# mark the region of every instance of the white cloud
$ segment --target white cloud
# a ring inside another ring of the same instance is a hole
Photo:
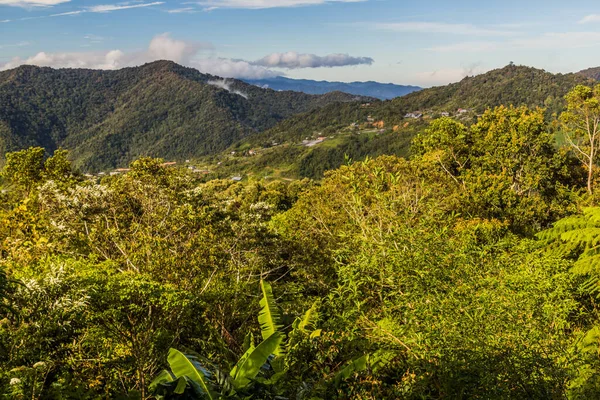
[[[184,13],[191,13],[195,12],[196,9],[192,7],[185,7],[187,8],[182,8],[167,10],[167,13],[173,14]]]
[[[153,2],[151,3],[145,3],[129,5],[98,5],[90,7],[87,10],[94,13],[101,13],[121,10],[138,8],[149,7],[163,4],[166,2]]]
[[[0,70],[11,69],[23,64],[61,68],[117,69],[125,67],[138,65],[157,60],[166,59],[196,68],[202,72],[228,78],[251,78],[255,79],[282,75],[264,67],[253,65],[246,61],[221,58],[202,58],[198,57],[201,50],[212,48],[210,44],[201,42],[191,43],[173,39],[166,33],[153,37],[146,51],[126,53],[120,50],[114,50],[106,52],[61,52],[57,53],[41,52],[31,57],[24,59],[17,57],[5,64],[0,66]]]
[[[114,50],[106,53],[94,52],[77,52],[51,53],[41,52],[27,59],[15,58],[1,67],[0,70],[10,69],[24,64],[28,65],[47,66],[58,68],[81,68],[104,69],[114,69],[120,67],[123,59],[125,58],[125,54],[119,50]]]
[[[222,77],[228,78],[259,79],[277,76],[282,74],[263,67],[254,65],[246,61],[240,60],[235,60],[223,58],[207,58],[194,60],[190,65],[202,72]]]
[[[198,4],[208,7],[212,9],[221,8],[259,9],[304,6],[319,5],[330,3],[355,3],[369,0],[203,0],[198,2]],[[207,11],[211,11],[208,8]]]
[[[201,50],[212,50],[213,46],[209,43],[183,41],[172,38],[167,32],[156,36],[152,39],[145,51],[125,52],[118,50],[114,50],[107,52],[61,52],[57,53],[41,52],[31,57],[23,59],[18,57],[5,64],[0,66],[0,70],[10,69],[25,64],[64,68],[115,69],[138,65],[157,60],[169,60],[198,69],[202,72],[225,78],[235,78],[258,79],[282,75],[282,73],[271,69],[276,67],[285,68],[312,68],[325,66],[330,67],[364,64],[371,64],[374,60],[364,57],[351,57],[347,55],[331,55],[323,57],[293,53],[286,53],[277,57],[267,56],[258,62],[214,57],[202,57]],[[83,37],[93,43],[103,41],[102,37],[89,34]]]
[[[223,79],[219,80],[211,80],[206,83],[208,84],[223,89],[231,93],[236,94],[246,99],[248,99],[248,95],[238,90],[232,89],[231,85],[230,81],[229,83],[226,79]]]
[[[5,20],[1,20],[0,23],[6,23],[11,22],[11,20],[7,20],[9,19]]]
[[[583,24],[595,22],[600,22],[600,14],[591,14],[584,17],[577,23],[582,24]]]
[[[200,49],[213,47],[211,45],[204,43],[192,43],[174,39],[172,39],[168,33],[155,36],[150,42],[148,50],[145,56],[148,60],[155,60],[164,59],[173,61],[180,63],[188,64],[191,58],[197,54]]]
[[[431,22],[399,22],[397,23],[379,23],[369,24],[367,25],[379,30],[384,30],[398,32],[431,33],[460,35],[483,36],[515,36],[518,32],[502,29],[496,29],[479,27],[469,24],[455,24]]]
[[[374,60],[368,57],[353,57],[346,54],[334,54],[323,56],[319,56],[312,54],[301,54],[294,52],[288,52],[286,53],[274,53],[254,62],[253,64],[266,67],[294,69],[303,68],[335,67],[359,65],[369,65],[373,64]]]
[[[60,13],[56,14],[52,14],[47,17],[71,16],[72,15],[78,15],[86,11],[75,11]]]
[[[0,0],[0,5],[16,6],[21,7],[50,7],[59,4],[68,2],[71,0]]]

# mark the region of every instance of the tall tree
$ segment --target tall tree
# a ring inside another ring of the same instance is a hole
[[[561,118],[565,126],[565,137],[568,144],[573,150],[578,159],[582,162],[588,173],[587,182],[587,190],[589,194],[593,194],[593,181],[595,166],[595,161],[600,145],[600,85],[596,85],[594,88],[582,85],[578,85],[570,92],[566,95],[567,105],[567,110],[561,114]]]

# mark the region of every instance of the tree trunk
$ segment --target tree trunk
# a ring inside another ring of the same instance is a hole
[[[587,189],[589,194],[592,195],[593,193],[592,185],[593,175],[593,164],[591,161],[588,167],[588,172]]]

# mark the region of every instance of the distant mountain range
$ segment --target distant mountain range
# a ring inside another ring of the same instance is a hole
[[[387,100],[406,95],[413,92],[423,89],[416,86],[407,86],[388,83],[370,82],[352,82],[348,83],[340,82],[318,81],[299,79],[292,79],[280,76],[272,78],[253,80],[244,80],[247,82],[254,85],[279,91],[293,91],[302,92],[310,94],[322,94],[337,91],[358,95],[374,97],[383,100]]]
[[[143,66],[112,71],[75,69],[56,69],[24,66],[0,73],[0,154],[32,146],[42,146],[50,152],[60,147],[70,150],[75,164],[85,170],[99,170],[127,165],[132,160],[144,155],[180,160],[221,152],[234,142],[272,127],[285,118],[334,103],[360,100],[371,101],[377,100],[339,92],[318,95],[265,89],[237,80],[227,80],[167,61],[157,61]]]

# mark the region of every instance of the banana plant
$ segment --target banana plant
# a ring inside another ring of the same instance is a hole
[[[204,399],[213,400],[218,398],[216,395],[211,383],[212,375],[208,370],[204,368],[197,358],[193,356],[184,354],[176,349],[170,348],[167,360],[171,370],[163,370],[152,382],[149,387],[151,392],[157,393],[157,397],[162,398],[166,398],[175,397],[179,394],[182,398],[197,399]]]
[[[316,328],[319,319],[318,304],[316,303],[301,316],[294,320],[288,335],[283,332],[282,315],[275,301],[271,287],[268,283],[261,280],[260,287],[262,294],[258,319],[261,329],[262,342],[255,346],[253,336],[250,332],[246,337],[244,343],[245,352],[228,374],[213,368],[213,373],[195,357],[183,353],[175,349],[170,349],[168,356],[169,370],[162,371],[150,385],[150,390],[160,399],[205,399],[212,400],[221,399],[248,392],[255,381],[271,385],[286,375],[287,368],[286,356],[299,338],[308,336],[313,339],[321,334],[321,330]],[[355,373],[367,370],[375,371],[388,363],[393,354],[385,352],[377,352],[359,358],[350,362],[334,376],[334,383],[338,384]],[[260,371],[271,371],[266,377],[259,377]]]
[[[169,350],[168,359],[170,370],[163,370],[150,385],[150,390],[160,398],[218,399],[240,392],[244,392],[256,379],[261,370],[274,370],[275,376],[280,377],[284,372],[285,353],[284,348],[286,336],[282,329],[281,314],[275,302],[271,286],[262,280],[260,284],[262,295],[260,302],[261,308],[258,318],[261,329],[262,341],[255,346],[253,336],[248,334],[245,341],[245,352],[228,374],[217,370],[211,373],[196,357],[185,354],[173,348]],[[298,319],[294,324],[294,329],[298,328],[304,331],[315,322],[316,308],[312,307],[304,317]]]

